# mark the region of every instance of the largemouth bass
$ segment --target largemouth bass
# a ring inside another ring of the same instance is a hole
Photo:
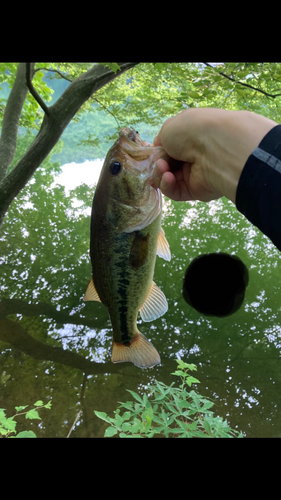
[[[118,141],[110,148],[105,159],[93,199],[91,219],[90,250],[92,269],[92,276],[83,299],[101,301],[108,309],[113,329],[113,345],[111,359],[113,363],[130,361],[139,367],[151,367],[160,363],[159,353],[148,339],[139,332],[136,323],[139,310],[143,321],[151,321],[163,315],[169,308],[164,294],[153,281],[156,254],[169,261],[171,257],[169,246],[161,227],[162,195],[159,189],[153,187],[152,180],[153,166],[158,159],[167,157],[163,147],[155,147],[140,139],[139,134],[132,129],[126,128],[120,130]]]

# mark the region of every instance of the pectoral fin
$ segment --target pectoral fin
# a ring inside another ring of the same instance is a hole
[[[84,297],[84,301],[97,301],[101,302],[101,301],[95,287],[93,280],[93,278],[92,277],[87,287]]]
[[[171,254],[169,244],[165,236],[164,230],[163,230],[161,226],[160,231],[158,236],[157,249],[157,255],[168,261],[172,260],[171,259]]]
[[[165,295],[153,281],[152,283],[145,301],[143,305],[141,306],[140,311],[141,318],[145,321],[151,321],[163,315],[168,309],[168,304]]]

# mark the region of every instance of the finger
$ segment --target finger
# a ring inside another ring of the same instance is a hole
[[[189,186],[186,184],[185,180],[181,178],[177,180],[177,173],[175,174],[171,172],[166,171],[163,176],[160,183],[160,189],[164,195],[175,201],[189,201],[194,200],[190,192]]]
[[[160,187],[161,180],[164,173],[170,170],[170,168],[169,164],[166,160],[160,159],[156,162],[153,172],[153,182],[156,187]]]
[[[161,146],[162,144],[160,136],[160,131],[157,136],[154,138],[153,143],[154,146]]]
[[[159,187],[163,194],[168,197],[176,201],[180,201],[180,190],[179,185],[173,173],[169,171],[166,171],[163,175],[161,179],[160,185]]]

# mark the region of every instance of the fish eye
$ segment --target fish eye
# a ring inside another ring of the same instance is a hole
[[[112,163],[111,162],[110,168],[110,172],[111,170],[112,175],[118,175],[121,170],[122,166],[120,162],[116,161]]]

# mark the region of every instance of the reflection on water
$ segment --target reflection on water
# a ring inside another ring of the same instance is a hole
[[[31,421],[28,427],[39,436],[67,437],[78,414],[82,410],[70,437],[83,436],[94,437],[103,435],[105,425],[93,413],[93,409],[109,412],[114,410],[119,402],[131,398],[125,389],[144,392],[155,378],[169,384],[176,379],[171,374],[175,368],[175,357],[197,364],[200,392],[215,401],[217,414],[228,419],[231,426],[245,432],[246,436],[281,436],[281,423],[277,413],[281,397],[281,324],[280,285],[281,281],[280,252],[225,199],[206,204],[198,202],[179,204],[166,199],[164,206],[164,230],[171,247],[172,259],[170,263],[157,258],[155,280],[165,293],[170,308],[164,316],[151,323],[144,323],[139,319],[141,330],[153,343],[161,355],[161,365],[144,371],[130,364],[113,365],[110,361],[112,334],[106,309],[99,303],[83,303],[83,297],[91,272],[89,257],[89,213],[94,189],[83,185],[67,193],[60,185],[55,188],[43,169],[13,205],[4,223],[0,239],[1,277],[0,316],[0,406],[12,414],[15,406],[31,404],[41,398],[45,403],[52,398],[52,409],[42,415],[42,422]],[[249,281],[242,307],[229,317],[204,316],[188,305],[182,295],[183,278],[187,267],[198,256],[214,252],[222,252],[238,256],[248,269]],[[18,431],[27,427],[25,419],[18,424]]]

